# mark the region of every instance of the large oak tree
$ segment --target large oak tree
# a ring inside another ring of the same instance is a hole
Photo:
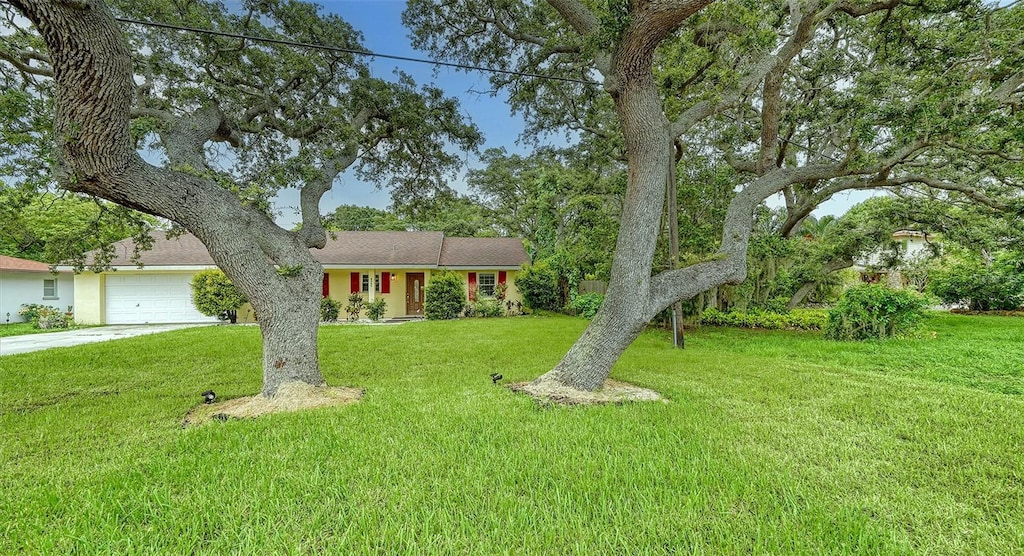
[[[766,2],[692,0],[615,0],[605,3],[571,0],[533,2],[514,0],[412,0],[405,16],[419,46],[460,61],[561,78],[557,80],[512,74],[495,76],[493,85],[509,90],[513,107],[530,119],[529,132],[570,129],[619,139],[628,167],[628,181],[608,293],[600,312],[558,365],[534,383],[591,390],[601,387],[615,362],[654,315],[677,300],[690,298],[712,287],[744,280],[754,210],[767,198],[782,192],[798,225],[802,206],[814,207],[840,191],[869,188],[933,187],[983,202],[1000,203],[995,197],[1020,195],[1022,48],[1018,32],[1022,9],[1001,10],[974,2],[924,2],[833,0]],[[653,274],[652,268],[669,169],[678,146],[697,146],[727,162],[743,177],[721,222],[718,250],[707,259],[678,269]]]
[[[322,268],[309,251],[323,246],[328,238],[320,220],[319,202],[341,172],[349,168],[410,198],[444,187],[444,177],[459,166],[460,158],[446,151],[446,143],[463,149],[474,149],[481,139],[475,128],[462,122],[457,104],[435,88],[417,86],[405,75],[392,82],[373,78],[352,54],[337,50],[307,49],[231,36],[218,36],[121,25],[101,0],[15,0],[10,3],[31,23],[41,42],[14,17],[7,19],[16,30],[0,37],[0,60],[38,97],[53,99],[58,181],[67,190],[86,193],[175,222],[202,240],[213,258],[250,301],[258,316],[263,339],[263,395],[272,396],[288,383],[324,386],[316,349]],[[346,22],[307,3],[289,0],[243,2],[241,13],[227,13],[219,2],[152,1],[117,4],[118,14],[216,31],[359,49],[359,35]],[[300,189],[302,226],[295,232],[277,226],[268,212],[267,198],[282,186]],[[139,155],[146,146],[157,155]]]

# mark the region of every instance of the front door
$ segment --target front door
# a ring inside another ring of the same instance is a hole
[[[423,299],[424,273],[407,273],[406,294],[406,315],[423,315]]]

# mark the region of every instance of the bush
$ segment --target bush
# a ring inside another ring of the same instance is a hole
[[[332,322],[337,321],[341,310],[341,303],[338,301],[324,296],[321,301],[320,310],[320,320],[326,322]]]
[[[928,290],[946,304],[965,304],[973,311],[1012,310],[1020,308],[1024,302],[1024,274],[1016,270],[1015,265],[1003,258],[988,266],[978,261],[960,261],[941,269],[933,271],[929,277]]]
[[[344,308],[348,316],[348,320],[353,321],[358,320],[360,312],[362,311],[364,304],[363,298],[357,293],[352,293],[348,298],[348,305]]]
[[[515,283],[522,295],[524,304],[534,310],[547,310],[556,311],[560,309],[557,273],[544,262],[540,262],[531,266],[525,264],[515,279]]]
[[[214,316],[220,319],[235,323],[237,319],[237,309],[247,302],[246,297],[241,293],[220,269],[212,269],[196,273],[193,277],[191,283],[193,301],[198,311],[208,316]]]
[[[905,334],[912,331],[923,317],[927,301],[921,296],[908,290],[894,290],[878,284],[864,284],[849,289],[842,295],[834,308],[829,311],[825,334],[827,338],[837,340],[853,340],[880,339]]]
[[[604,296],[596,293],[586,293],[588,294],[575,295],[570,302],[570,309],[577,315],[587,319],[591,319],[595,316],[604,300]]]
[[[501,317],[504,313],[504,307],[502,303],[496,300],[481,300],[469,306],[469,314],[466,316],[489,317]]]
[[[379,322],[386,312],[387,305],[386,301],[382,298],[376,298],[375,300],[367,304],[366,305],[366,312],[369,319],[375,322]]]
[[[21,315],[36,329],[65,328],[69,328],[73,323],[71,307],[65,312],[55,307],[38,304],[26,304],[21,306],[18,312]]]
[[[700,322],[707,325],[740,327],[745,328],[770,329],[805,330],[820,330],[825,327],[828,317],[827,313],[823,311],[808,310],[792,311],[788,313],[780,313],[761,311],[741,312],[735,311],[723,312],[713,308],[708,308],[702,313]]]
[[[465,305],[466,295],[462,278],[457,274],[450,272],[442,272],[432,274],[430,281],[425,287],[424,300],[424,315],[429,320],[447,320],[457,318],[463,311]]]

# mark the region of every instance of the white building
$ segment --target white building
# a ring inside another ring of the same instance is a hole
[[[20,322],[25,321],[18,312],[22,305],[29,304],[49,305],[65,311],[74,305],[74,280],[71,272],[52,273],[48,264],[0,255],[0,324]]]

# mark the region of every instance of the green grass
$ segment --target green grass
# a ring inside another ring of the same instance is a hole
[[[426,322],[393,327],[326,326],[321,333],[321,359],[332,384],[366,387],[367,397],[357,405],[180,429],[181,418],[208,387],[224,398],[251,394],[259,389],[259,332],[253,327],[212,327],[0,358],[0,553],[300,554],[304,553],[457,554],[783,554],[1011,554],[1024,548],[1024,378],[1024,322],[1010,318],[945,316],[931,320],[919,339],[861,344],[827,343],[814,334],[705,328],[688,334],[686,351],[673,350],[665,333],[646,332],[625,355],[612,376],[662,391],[672,402],[603,407],[545,408],[490,383],[489,372],[500,371],[509,380],[529,380],[553,366],[586,324],[562,317]]]
[[[31,323],[23,322],[18,323],[0,324],[0,338],[11,336],[67,331],[70,328],[54,328],[42,329],[34,328]],[[91,326],[80,326],[72,326],[70,329],[87,328]]]

